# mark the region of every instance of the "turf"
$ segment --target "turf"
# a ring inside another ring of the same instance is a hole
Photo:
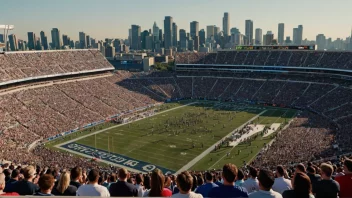
[[[141,120],[125,125],[121,125],[107,131],[78,140],[77,143],[93,147],[114,153],[124,155],[134,159],[146,162],[176,171],[228,134],[261,112],[268,110],[258,119],[253,121],[257,123],[269,125],[273,123],[281,123],[287,121],[295,114],[295,110],[282,109],[276,108],[230,103],[204,102],[199,102],[194,104],[166,112]],[[263,146],[263,144],[268,142],[272,139],[272,135],[266,138],[259,137],[253,141],[251,146],[243,144],[239,145],[235,149],[225,147],[215,152],[210,153],[197,163],[192,169],[203,170],[218,168],[226,162],[231,162],[239,165],[246,161],[250,160]],[[111,123],[106,124],[89,129],[50,143],[49,146],[56,145],[89,133],[113,126]],[[170,103],[158,107],[158,111],[164,111],[172,108],[181,106],[183,103]],[[230,157],[223,157],[229,152],[231,153]],[[238,150],[242,150],[240,154],[236,155]],[[187,119],[189,124],[185,123]]]

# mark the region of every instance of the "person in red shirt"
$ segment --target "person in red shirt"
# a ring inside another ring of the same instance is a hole
[[[340,198],[351,197],[352,197],[352,160],[350,159],[345,159],[343,169],[344,167],[344,174],[346,175],[336,177],[335,180],[339,183],[340,187],[340,194],[339,192]]]
[[[15,192],[6,192],[6,193],[2,191],[5,189],[5,183],[6,185],[5,179],[5,175],[2,173],[0,173],[0,197],[5,196],[19,196],[19,194]]]

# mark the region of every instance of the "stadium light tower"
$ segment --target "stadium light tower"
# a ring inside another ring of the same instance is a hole
[[[8,47],[7,43],[8,33],[9,30],[13,30],[14,29],[14,25],[0,25],[0,29],[3,29],[4,31],[4,35],[3,33],[4,37],[4,43],[6,51],[8,51]],[[1,48],[1,44],[0,46]]]

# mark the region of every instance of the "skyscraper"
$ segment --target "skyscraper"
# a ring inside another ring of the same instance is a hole
[[[223,22],[223,30],[224,36],[229,36],[230,34],[230,17],[228,12],[226,12],[224,13]]]
[[[164,20],[164,48],[166,49],[170,49],[172,46],[173,37],[172,33],[173,33],[172,29],[173,19],[171,16],[166,16]]]
[[[180,47],[182,50],[186,50],[188,45],[187,40],[187,35],[185,30],[184,29],[180,29],[179,31],[180,43]]]
[[[8,36],[9,40],[10,48],[11,51],[17,51],[18,43],[16,35],[12,34]]]
[[[206,36],[207,34],[206,38],[209,39],[213,36],[214,36],[215,26],[216,25],[209,25],[211,26],[207,26],[207,29]]]
[[[153,33],[154,39],[155,41],[159,40],[159,28],[156,23],[157,22],[154,22],[153,27]]]
[[[27,33],[28,35],[28,46],[29,50],[35,50],[35,44],[36,46],[35,39],[35,34],[33,32],[29,32]]]
[[[3,43],[4,41],[4,35],[2,34],[0,34],[0,43]]]
[[[60,32],[58,28],[54,28],[51,30],[52,40],[52,44],[53,48],[59,50],[57,49],[61,49],[62,44],[60,34]]]
[[[172,29],[173,33],[173,46],[177,47],[178,46],[177,41],[178,43],[178,35],[177,37],[178,33],[178,25],[177,27],[176,23],[173,23]]]
[[[206,34],[204,29],[201,29],[199,32],[199,44],[200,46],[204,44],[205,46]]]
[[[146,43],[147,39],[146,41],[147,36],[149,36],[149,32],[146,30],[144,30],[141,34],[141,49],[146,49]]]
[[[268,31],[266,35],[263,36],[263,41],[264,45],[272,45],[274,38],[274,36],[271,31]]]
[[[70,39],[67,35],[63,34],[62,37],[63,45],[65,46],[69,45],[70,41]]]
[[[80,45],[80,49],[86,49],[87,48],[86,39],[86,34],[83,32],[79,32],[79,39]]]
[[[326,38],[324,34],[318,34],[316,37],[317,50],[324,50],[326,47]]]
[[[279,23],[278,26],[278,41],[279,45],[283,45],[284,43],[284,27],[285,27],[284,23]]]
[[[40,33],[41,43],[42,47],[43,45],[44,50],[48,50],[48,43],[47,36],[46,36],[44,31],[41,31]]]
[[[141,48],[141,27],[138,25],[132,25],[131,28],[132,32],[131,43],[131,48],[135,50],[140,50]]]
[[[251,20],[246,20],[245,23],[245,35],[247,38],[247,43],[244,44],[248,45],[252,45],[253,43],[253,21]]]
[[[258,45],[262,45],[263,43],[262,39],[263,37],[262,33],[262,29],[258,28],[256,28],[255,31],[255,43],[253,44]]]
[[[87,48],[91,48],[92,44],[91,46],[91,39],[89,35],[86,35],[86,42]]]
[[[190,23],[190,35],[192,39],[196,36],[198,36],[199,30],[199,23],[196,21],[194,21]]]
[[[299,25],[298,28],[298,39],[299,45],[301,45],[303,40],[303,25]]]

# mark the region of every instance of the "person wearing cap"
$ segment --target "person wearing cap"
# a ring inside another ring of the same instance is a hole
[[[89,173],[87,177],[88,177],[88,184],[85,185],[81,185],[78,189],[76,193],[77,196],[95,196],[106,197],[110,197],[110,194],[106,187],[99,185],[98,186],[99,175],[99,171],[95,169],[92,169]]]
[[[340,198],[348,197],[352,197],[352,160],[350,159],[345,159],[343,165],[344,175],[336,177],[335,180],[339,183],[340,187],[340,192],[339,194]]]
[[[19,194],[15,192],[4,192],[5,187],[6,189],[5,175],[2,173],[0,173],[0,197],[7,196],[19,196]]]
[[[16,182],[16,183],[14,186],[14,191],[21,195],[32,195],[39,191],[39,187],[38,185],[33,183],[34,178],[35,180],[36,175],[36,171],[34,167],[32,166],[27,166],[27,167],[23,169],[23,173],[24,179],[20,181]]]

